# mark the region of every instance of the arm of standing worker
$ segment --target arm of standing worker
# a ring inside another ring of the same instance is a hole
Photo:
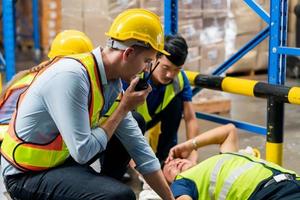
[[[198,122],[196,118],[194,108],[193,110],[193,105],[191,101],[184,101],[183,104],[183,115],[185,122],[186,132],[186,136],[187,140],[191,139],[196,137],[198,132]],[[197,151],[195,149],[194,152],[193,150],[188,158],[188,159],[195,163],[197,163],[198,155]]]
[[[205,146],[213,144],[219,144],[220,146],[220,152],[234,152],[238,150],[238,139],[235,126],[232,124],[226,124],[228,125],[221,126],[203,133],[192,139],[177,145],[170,150],[169,155],[166,161],[167,162],[174,159],[175,158],[187,158],[193,150],[195,150],[204,146]]]

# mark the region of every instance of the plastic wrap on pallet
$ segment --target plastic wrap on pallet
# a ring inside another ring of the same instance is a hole
[[[203,16],[204,18],[219,17],[225,17],[227,16],[228,6],[229,1],[225,0],[203,0],[203,4],[202,8],[203,12]]]
[[[202,1],[204,0],[180,0],[182,1],[178,1],[178,9],[179,13],[178,13],[180,21],[179,21],[180,23],[181,19],[185,20],[184,19],[198,18],[202,16],[202,11],[203,13],[202,6]]]
[[[201,51],[201,65],[200,72],[204,74],[211,74],[213,70],[217,66],[223,63],[225,59],[225,44],[223,41],[221,42],[209,44],[202,46]]]

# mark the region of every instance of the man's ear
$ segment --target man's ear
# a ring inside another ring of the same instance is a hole
[[[128,60],[129,56],[131,56],[133,54],[134,50],[134,48],[130,47],[126,48],[126,49],[123,53],[123,60]]]

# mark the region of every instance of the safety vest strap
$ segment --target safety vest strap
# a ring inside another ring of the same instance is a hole
[[[173,84],[169,84],[166,86],[163,100],[159,106],[157,108],[155,112],[155,114],[157,114],[166,108],[167,106],[172,100],[175,96],[183,90],[183,86],[184,84],[182,72],[180,72],[174,79],[172,83]]]
[[[92,127],[93,127],[97,126],[100,118],[100,114],[103,107],[104,101],[102,87],[99,75],[100,75],[100,71],[99,73],[98,68],[96,65],[96,62],[94,57],[92,53],[84,53],[82,54],[70,55],[64,58],[71,58],[76,60],[80,62],[86,69],[89,75],[89,79],[91,84],[91,97],[89,110],[90,112],[90,119],[91,119],[90,123]]]
[[[1,124],[0,127],[0,142],[3,141],[4,137],[8,130],[8,124]]]

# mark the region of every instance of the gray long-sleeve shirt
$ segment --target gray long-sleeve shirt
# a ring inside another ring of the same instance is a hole
[[[31,142],[46,143],[52,140],[58,131],[61,134],[67,146],[72,157],[79,163],[86,163],[98,153],[104,150],[107,144],[107,137],[104,131],[101,127],[95,127],[91,129],[89,119],[89,112],[88,108],[90,92],[90,85],[87,72],[83,66],[78,62],[72,59],[63,59],[46,70],[32,85],[29,89],[18,110],[16,124],[16,131],[19,137],[26,141]],[[115,133],[136,163],[139,171],[143,174],[151,173],[160,169],[160,165],[152,150],[145,139],[130,112],[120,123]],[[97,61],[103,87],[105,103],[101,115],[106,113],[122,89],[120,80],[107,81],[101,55],[100,48],[96,48],[93,52]],[[4,176],[20,173],[22,172],[15,168],[2,158],[2,172]]]

